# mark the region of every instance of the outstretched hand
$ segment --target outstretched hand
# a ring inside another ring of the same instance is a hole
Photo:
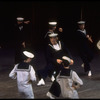
[[[73,65],[74,61],[71,59],[70,65]]]
[[[63,32],[63,29],[61,28],[59,28],[59,32]]]
[[[29,21],[24,21],[25,24],[29,24],[31,22]]]
[[[60,64],[63,62],[62,60],[58,59],[57,58],[57,63]]]

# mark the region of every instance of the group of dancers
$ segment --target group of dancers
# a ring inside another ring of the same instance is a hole
[[[79,88],[83,85],[83,81],[79,78],[78,74],[69,67],[72,65],[73,65],[74,61],[72,56],[70,52],[64,43],[60,40],[60,36],[63,31],[62,27],[61,29],[60,27],[57,33],[56,32],[55,33],[56,29],[57,22],[49,22],[49,30],[45,36],[46,41],[47,39],[46,57],[47,61],[47,65],[43,69],[36,71],[35,71],[33,66],[29,65],[33,57],[34,59],[34,54],[31,52],[27,51],[23,51],[23,55],[24,59],[23,61],[15,65],[12,71],[10,72],[9,77],[13,78],[14,79],[18,78],[17,79],[18,90],[22,97],[25,98],[34,98],[34,95],[32,85],[32,81],[36,81],[36,74],[38,75],[39,81],[37,84],[37,86],[45,85],[45,80],[48,75],[51,78],[52,84],[46,95],[48,97],[51,99],[55,99],[56,97],[60,97],[61,94],[63,98],[71,98],[76,99],[74,98],[79,98],[77,90]],[[92,43],[93,43],[92,37],[88,35],[85,29],[85,21],[79,21],[78,24],[79,28],[76,33],[77,37],[77,39],[81,42],[78,42],[78,48],[80,56],[83,62],[82,66],[84,67],[84,71],[87,72],[88,72],[88,76],[91,77],[92,75],[90,64],[90,63],[93,58],[93,54],[89,46],[89,42]]]

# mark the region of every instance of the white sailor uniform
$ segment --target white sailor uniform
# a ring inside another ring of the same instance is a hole
[[[34,93],[33,92],[32,85],[31,81],[36,81],[35,71],[33,67],[32,67],[30,64],[28,69],[18,69],[18,65],[20,64],[16,64],[12,71],[10,72],[9,77],[13,78],[11,79],[16,79],[17,77],[17,80],[18,90],[22,97],[27,98],[34,98]]]
[[[70,76],[61,76],[63,75],[58,76],[57,81],[59,84],[61,88],[61,93],[64,98],[78,99],[79,97],[77,91],[78,90],[76,90],[72,87],[73,83],[77,83],[77,86],[83,85],[83,82],[79,77],[76,72],[71,70],[70,72]]]

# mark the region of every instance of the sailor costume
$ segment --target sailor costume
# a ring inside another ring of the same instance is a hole
[[[10,71],[9,77],[13,79],[17,79],[18,90],[22,98],[33,99],[34,99],[34,95],[32,85],[32,81],[36,81],[35,71],[33,67],[28,63],[24,62],[22,62],[17,64],[16,64],[11,72]],[[35,56],[32,55],[30,55],[32,54],[26,51],[22,52],[29,58],[33,58]]]

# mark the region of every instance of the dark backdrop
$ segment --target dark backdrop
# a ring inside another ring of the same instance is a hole
[[[45,41],[44,40],[44,36],[48,30],[48,21],[52,19],[54,19],[58,21],[58,27],[62,27],[64,29],[63,38],[64,36],[63,40],[69,47],[74,49],[75,47],[75,32],[77,28],[77,21],[81,20],[80,19],[81,13],[81,9],[82,7],[83,15],[83,20],[87,21],[86,22],[86,28],[89,34],[92,35],[94,41],[93,46],[94,44],[95,49],[97,49],[96,46],[95,46],[100,37],[100,31],[99,27],[100,23],[100,2],[98,1],[28,1],[30,2],[22,1],[17,2],[9,1],[10,2],[4,1],[6,2],[0,2],[0,43],[4,45],[5,46],[9,47],[9,43],[12,42],[11,37],[13,33],[10,31],[16,21],[16,17],[21,15],[22,16],[31,21],[31,32],[32,30],[31,37],[30,37],[32,41],[33,47],[36,47],[43,46]]]

